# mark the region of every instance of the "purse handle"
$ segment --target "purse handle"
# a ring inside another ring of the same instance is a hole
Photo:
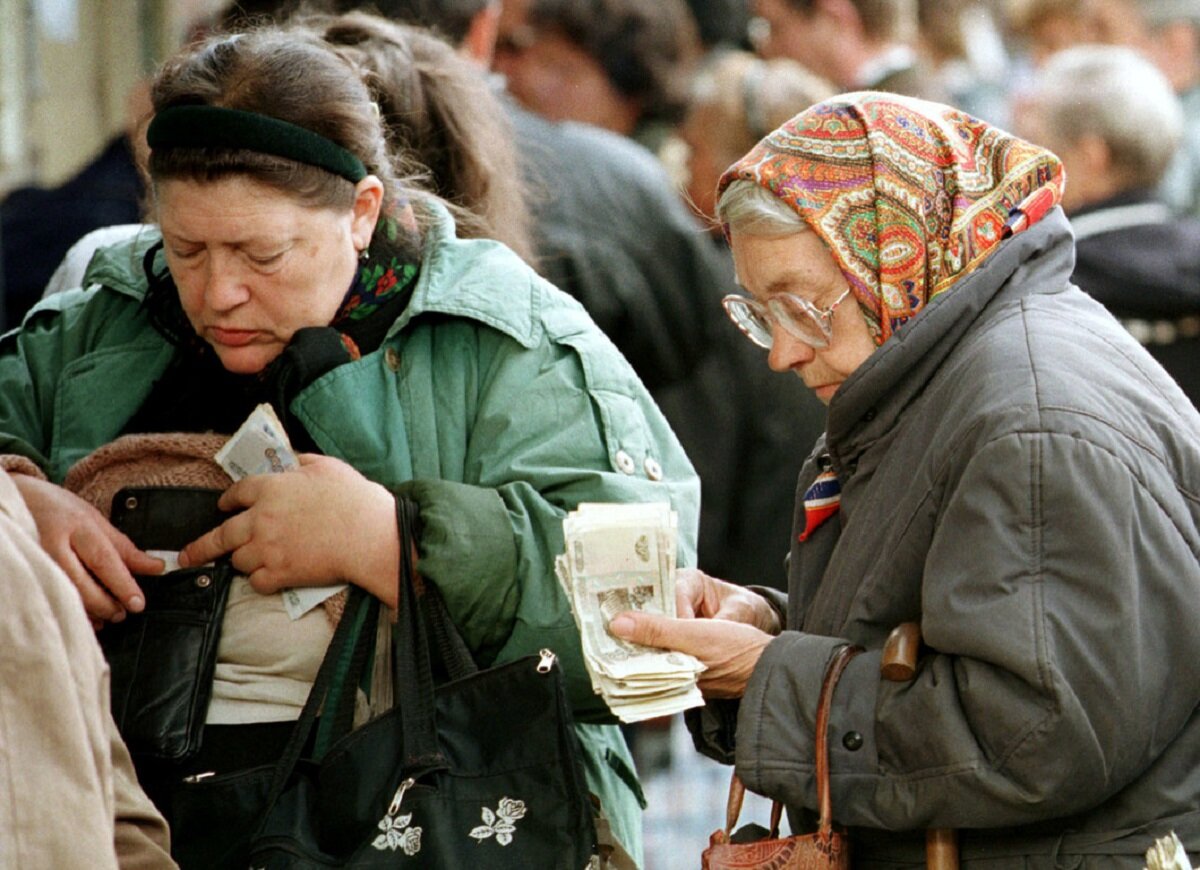
[[[421,599],[425,606],[418,605],[418,583],[412,559],[418,511],[416,504],[406,497],[396,498],[400,543],[401,568],[398,580],[398,621],[394,630],[393,657],[394,696],[402,718],[405,740],[405,766],[415,778],[449,765],[437,747],[432,670],[426,621],[432,625],[442,666],[453,676],[477,669],[448,615],[443,601],[432,587],[422,587]],[[374,633],[365,629],[378,620],[379,599],[357,586],[351,586],[345,607],[301,713],[275,769],[260,823],[267,818],[293,773],[323,705],[325,709],[318,745],[333,741],[350,730],[356,688],[365,669]]]
[[[851,660],[864,650],[861,646],[846,644],[837,649],[826,670],[818,703],[815,731],[815,769],[819,816],[818,834],[824,841],[832,836],[832,815],[829,774],[827,731],[833,695],[840,677]],[[732,775],[727,805],[725,835],[728,843],[741,812],[745,791],[745,786],[735,771]],[[772,801],[770,837],[777,838],[783,809],[782,802]]]

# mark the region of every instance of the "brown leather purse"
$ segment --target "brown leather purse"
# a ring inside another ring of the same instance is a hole
[[[830,706],[837,682],[850,660],[863,650],[859,646],[847,645],[838,650],[827,668],[818,705],[815,740],[817,791],[819,811],[819,826],[815,833],[779,838],[779,825],[783,808],[781,802],[773,801],[770,831],[763,837],[747,842],[733,842],[742,839],[742,830],[735,836],[733,831],[742,807],[745,787],[736,773],[732,774],[725,827],[711,834],[709,847],[702,852],[702,870],[849,870],[849,846],[844,834],[833,828],[830,796],[827,736]]]

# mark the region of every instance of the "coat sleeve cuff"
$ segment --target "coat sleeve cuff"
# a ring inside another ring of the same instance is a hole
[[[452,618],[470,649],[486,658],[495,652],[512,631],[519,597],[515,580],[517,554],[512,528],[504,502],[494,489],[441,480],[415,480],[396,486],[395,495],[409,497],[418,504],[421,530],[417,542],[420,575],[438,587]]]
[[[816,712],[826,667],[835,650],[847,642],[842,639],[785,631],[766,647],[750,679],[740,707],[737,732],[736,767],[747,788],[792,805],[815,807],[815,728]],[[880,651],[866,651],[852,660],[838,683],[831,709],[828,738],[831,777],[868,775],[877,769],[874,723],[879,677]]]

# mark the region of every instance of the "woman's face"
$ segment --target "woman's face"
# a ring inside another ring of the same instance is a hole
[[[731,247],[739,283],[748,292],[763,303],[778,293],[790,293],[826,310],[847,288],[846,279],[823,241],[813,232],[802,232],[785,236],[764,236],[733,232],[731,238]],[[839,387],[877,349],[862,312],[852,295],[835,308],[831,319],[832,339],[825,348],[814,348],[778,324],[773,327],[773,345],[768,354],[768,365],[776,372],[792,371],[827,405]]]
[[[170,180],[156,185],[157,207],[167,263],[178,289],[182,307],[196,333],[211,345],[225,368],[233,373],[248,374],[261,371],[282,351],[298,328],[329,325],[355,276],[358,252],[369,244],[382,200],[382,184],[372,175],[357,185],[355,203],[350,210],[308,207],[272,188],[246,178],[233,177],[213,182]]]

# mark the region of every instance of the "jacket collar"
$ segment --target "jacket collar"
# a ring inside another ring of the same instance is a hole
[[[533,283],[542,279],[510,249],[498,242],[481,239],[459,239],[455,237],[455,224],[448,210],[435,200],[419,204],[433,218],[423,241],[421,270],[409,305],[389,330],[388,338],[400,331],[414,318],[425,313],[446,314],[475,320],[496,328],[527,348],[533,348],[538,342],[539,323],[537,305],[539,294],[531,292]]]

